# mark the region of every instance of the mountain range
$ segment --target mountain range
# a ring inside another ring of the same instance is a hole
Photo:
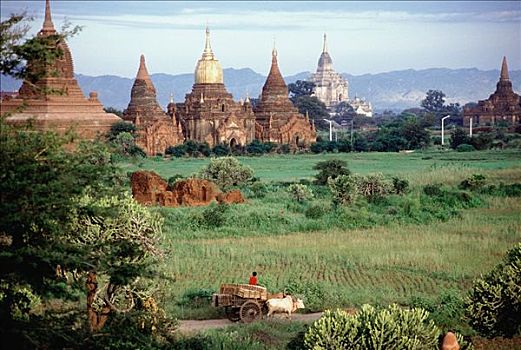
[[[462,105],[468,102],[475,102],[486,98],[495,91],[495,86],[499,77],[499,70],[482,71],[475,68],[463,69],[432,68],[432,69],[415,70],[411,69],[383,73],[358,75],[342,74],[349,81],[349,93],[351,98],[358,96],[370,102],[376,112],[388,109],[399,111],[407,108],[418,107],[426,92],[430,89],[442,90],[445,94],[447,102],[458,102]],[[128,106],[133,79],[111,75],[95,76],[76,74],[77,81],[86,96],[91,91],[97,91],[99,99],[105,107],[112,107],[122,110]],[[224,72],[224,82],[227,89],[236,99],[245,98],[248,93],[250,97],[258,97],[265,81],[266,77],[248,68],[239,69],[227,68]],[[184,95],[190,91],[193,83],[193,74],[184,74],[174,75],[160,73],[150,75],[156,88],[159,103],[165,108],[172,92],[176,102],[184,101]],[[16,91],[22,83],[7,76],[0,76],[0,91]],[[510,77],[515,91],[519,93],[521,89],[521,71],[510,71]],[[286,83],[291,83],[297,80],[306,80],[311,73],[304,72],[285,77]]]

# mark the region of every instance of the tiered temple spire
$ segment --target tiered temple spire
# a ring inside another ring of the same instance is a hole
[[[506,56],[503,57],[501,72],[500,77],[501,80],[509,80],[509,75],[507,63]]]
[[[51,35],[56,33],[52,19],[50,5],[50,0],[46,0],[45,16],[43,25],[41,30],[39,34],[42,35]]]

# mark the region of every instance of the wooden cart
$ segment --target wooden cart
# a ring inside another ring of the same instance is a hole
[[[240,320],[245,323],[249,323],[255,320],[261,319],[264,313],[266,313],[265,308],[266,300],[268,300],[268,293],[266,288],[259,286],[244,284],[222,284],[219,293],[212,296],[212,305],[215,307],[224,307],[227,316],[229,320],[236,322]]]

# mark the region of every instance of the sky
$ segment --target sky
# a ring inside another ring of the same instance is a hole
[[[210,27],[212,49],[223,68],[250,68],[259,73],[266,75],[270,69],[272,48],[275,41],[282,75],[290,75],[305,71],[315,71],[322,49],[323,33],[327,33],[329,51],[336,71],[355,75],[370,74],[396,70],[436,68],[476,68],[484,70],[499,69],[502,58],[506,54],[510,69],[521,70],[521,1],[373,1],[367,2],[345,1],[322,2],[314,1],[213,1],[209,2],[155,1],[67,1],[51,0],[52,17],[56,28],[60,28],[65,20],[84,27],[79,34],[68,41],[74,60],[75,72],[88,75],[115,75],[133,78],[137,71],[140,53],[145,55],[149,72],[173,74],[192,73],[204,47],[206,24]],[[26,12],[33,17],[31,33],[35,33],[42,27],[45,1],[18,1],[1,0],[1,20],[5,20],[12,13]]]

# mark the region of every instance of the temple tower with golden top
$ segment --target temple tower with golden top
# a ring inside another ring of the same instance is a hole
[[[194,140],[200,142],[206,142],[212,147],[218,144],[227,144],[231,146],[248,144],[255,138],[255,119],[251,105],[248,101],[243,103],[235,102],[231,94],[226,91],[223,79],[223,71],[211,48],[210,37],[210,30],[206,28],[205,48],[201,57],[198,61],[195,69],[194,78],[195,82],[190,93],[186,95],[185,102],[177,105],[176,112],[179,120],[183,127],[183,132],[186,139]]]
[[[27,63],[29,75],[37,71],[44,72],[35,79],[26,79],[19,90],[18,98],[0,100],[0,114],[11,113],[6,119],[7,124],[24,124],[31,121],[36,129],[64,132],[72,128],[81,139],[93,139],[99,135],[103,135],[108,132],[113,124],[121,119],[115,115],[104,112],[103,107],[99,101],[95,92],[90,92],[88,100],[83,94],[74,76],[73,59],[67,44],[64,40],[59,40],[52,49],[60,50],[60,55],[50,64],[35,61]],[[49,0],[46,0],[45,17],[42,28],[37,35],[44,38],[51,38],[57,34],[52,21],[50,4]]]

